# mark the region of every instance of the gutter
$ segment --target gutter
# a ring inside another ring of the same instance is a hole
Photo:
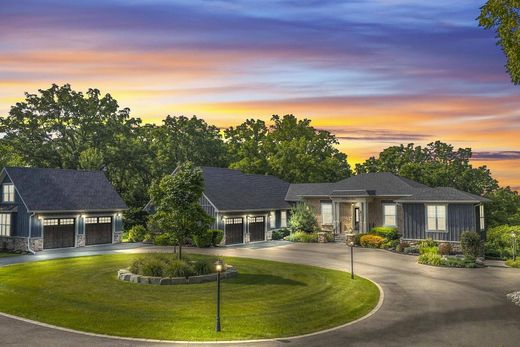
[[[32,225],[32,219],[35,215],[35,213],[32,213],[30,216],[29,223],[29,227],[27,241],[27,247],[28,251],[34,255],[37,253],[32,249],[31,248],[30,244],[30,240],[32,232],[31,223]]]

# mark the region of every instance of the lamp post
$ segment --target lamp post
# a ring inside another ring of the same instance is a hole
[[[514,232],[511,233],[512,243],[513,259],[514,262],[516,259],[516,233]]]
[[[351,279],[354,279],[354,253],[353,248],[354,250],[354,244],[353,240],[352,240],[348,242],[348,246],[350,247],[351,253]]]
[[[220,332],[221,331],[220,318],[220,284],[221,276],[220,276],[223,269],[223,264],[222,260],[218,259],[215,263],[217,274],[217,304],[216,325],[216,332]]]

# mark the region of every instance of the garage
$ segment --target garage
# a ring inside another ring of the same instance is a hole
[[[85,245],[91,245],[112,243],[112,217],[85,217]]]
[[[257,241],[264,241],[265,239],[265,217],[263,216],[254,216],[248,218],[249,226],[250,241],[252,242]]]
[[[55,218],[53,219],[43,219],[43,249],[49,249],[71,247],[75,246],[75,218]]]
[[[237,218],[227,218],[224,220],[225,226],[225,243],[226,245],[243,243],[243,226],[244,228],[243,218]]]

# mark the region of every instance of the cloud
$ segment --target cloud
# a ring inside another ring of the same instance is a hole
[[[383,129],[354,129],[356,128],[348,129],[339,129],[332,127],[320,127],[320,129],[327,130],[335,134],[337,139],[341,140],[364,141],[389,142],[396,142],[401,143],[411,141],[424,140],[432,136],[431,135],[416,133],[408,133]]]
[[[479,151],[473,153],[473,160],[487,160],[485,161],[494,160],[520,160],[520,151]]]

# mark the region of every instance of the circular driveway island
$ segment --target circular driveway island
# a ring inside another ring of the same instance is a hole
[[[520,272],[516,269],[491,267],[480,269],[458,269],[429,267],[416,264],[416,258],[373,249],[355,249],[355,273],[381,284],[385,294],[384,303],[377,313],[357,323],[325,333],[296,339],[283,339],[259,343],[239,343],[244,346],[348,346],[487,346],[491,345],[516,346],[520,340],[520,308],[507,299],[506,294],[518,290],[520,286]],[[205,250],[205,252],[241,257],[264,259],[312,265],[341,270],[349,270],[350,253],[343,244],[286,244],[274,242],[263,247],[243,247]],[[0,317],[0,331],[3,343],[12,345],[75,346],[142,346],[161,345],[154,342],[119,340],[73,333],[35,325],[6,317]],[[82,250],[86,254],[114,252],[107,248],[99,250],[93,248]],[[126,249],[118,252],[142,252],[143,249]],[[154,247],[143,248],[152,251]]]

